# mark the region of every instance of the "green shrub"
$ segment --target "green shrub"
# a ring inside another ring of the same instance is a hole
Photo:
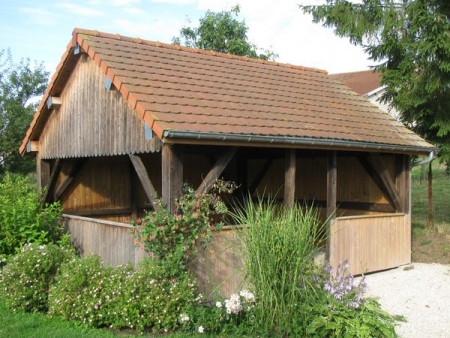
[[[255,309],[256,300],[254,294],[245,289],[240,292],[232,294],[229,298],[217,300],[214,302],[204,302],[200,296],[198,299],[200,303],[193,307],[189,313],[180,315],[180,320],[183,324],[183,329],[186,331],[210,334],[226,334],[230,335],[243,336],[251,332],[253,313]]]
[[[323,224],[319,220],[317,213],[311,208],[302,208],[298,206],[287,208],[276,204],[274,200],[269,198],[266,202],[261,198],[257,203],[253,203],[250,199],[234,213],[233,217],[237,224],[242,224],[243,228],[239,235],[243,242],[244,258],[244,268],[246,272],[246,280],[254,292],[258,302],[255,311],[255,323],[257,327],[272,335],[293,335],[297,330],[299,314],[297,303],[315,302],[315,289],[314,276],[317,269],[312,259],[318,249],[316,245],[322,237]]]
[[[178,278],[170,278],[162,267],[156,265],[150,260],[144,260],[135,271],[130,265],[113,268],[103,266],[98,256],[93,255],[85,258],[78,258],[62,266],[58,275],[56,282],[50,291],[49,304],[49,314],[62,316],[67,319],[74,319],[93,327],[99,327],[106,326],[117,329],[130,328],[141,332],[148,330],[156,332],[163,331],[172,331],[182,327],[179,318],[181,313],[186,313],[195,301],[196,281],[187,272]]]
[[[323,271],[316,276],[317,285],[316,300],[314,304],[308,303],[300,304],[300,313],[304,314],[302,321],[304,323],[302,335],[315,337],[396,337],[394,326],[395,322],[394,318],[381,309],[380,305],[375,299],[363,297],[367,287],[364,276],[360,280],[359,285],[355,285],[353,276],[347,272],[348,266],[348,261],[343,261],[334,272],[332,267],[327,264],[324,265]]]
[[[227,214],[228,210],[220,195],[224,193],[232,193],[236,187],[234,183],[217,180],[210,192],[200,194],[196,193],[192,187],[184,184],[183,193],[176,202],[176,209],[173,214],[163,207],[160,211],[150,211],[141,219],[135,222],[135,236],[137,245],[142,245],[158,265],[164,266],[170,274],[174,276],[180,273],[184,273],[189,263],[198,250],[198,246],[207,246],[212,238],[212,226],[219,230],[222,226],[221,218]]]
[[[46,312],[48,308],[48,295],[49,287],[53,282],[58,269],[64,262],[74,256],[74,251],[68,248],[62,248],[54,244],[43,245],[33,244],[26,244],[19,253],[14,256],[2,270],[1,277],[1,283],[4,290],[4,297],[9,308],[14,311],[21,310],[29,312],[35,312],[39,311]]]
[[[61,237],[63,233],[63,227],[59,220],[62,213],[62,209],[59,203],[54,203],[43,207],[40,202],[38,193],[29,178],[17,175],[6,174],[0,183],[0,257],[12,255],[18,252],[24,244],[29,243],[47,244],[48,243],[57,242]]]

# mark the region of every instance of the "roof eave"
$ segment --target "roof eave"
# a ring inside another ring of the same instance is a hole
[[[300,137],[240,134],[214,133],[194,132],[166,130],[163,134],[163,141],[170,143],[196,143],[203,144],[207,141],[210,144],[214,144],[250,146],[289,147],[299,147],[334,150],[349,150],[358,151],[381,152],[412,154],[423,155],[439,149],[432,146],[428,147],[424,146],[401,145],[365,142],[334,139],[327,139]]]

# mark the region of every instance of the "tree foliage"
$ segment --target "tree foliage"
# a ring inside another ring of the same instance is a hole
[[[380,72],[382,77],[382,85],[387,86],[382,101],[389,103],[399,111],[402,121],[412,129],[429,141],[440,144],[442,154],[447,163],[450,159],[450,14],[450,2],[446,0],[364,0],[358,4],[343,0],[327,0],[325,5],[315,6],[300,6],[304,13],[312,14],[314,23],[322,23],[324,27],[332,28],[337,36],[349,38],[352,43],[363,47],[375,64],[374,69]]]
[[[230,11],[224,11],[217,13],[208,10],[203,18],[199,19],[199,27],[183,27],[180,31],[181,37],[173,37],[172,42],[179,45],[182,44],[181,39],[183,39],[183,45],[189,47],[193,47],[205,50],[213,50],[219,52],[268,60],[273,60],[279,56],[272,51],[268,50],[262,50],[255,45],[249,42],[247,36],[248,28],[245,21],[239,21],[237,17],[240,11],[239,5],[235,5]]]
[[[23,157],[17,152],[20,145],[33,116],[34,112],[36,108],[36,104],[29,104],[30,99],[43,94],[47,85],[48,77],[49,73],[45,71],[43,64],[35,64],[34,68],[30,66],[30,59],[21,60],[18,64],[13,62],[11,51],[0,50],[0,173],[7,171],[19,173],[26,173],[33,171],[34,163],[33,158]]]

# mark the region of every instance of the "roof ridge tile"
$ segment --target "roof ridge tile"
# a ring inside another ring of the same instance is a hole
[[[180,50],[187,52],[220,57],[230,58],[238,60],[254,62],[256,63],[269,64],[286,68],[304,70],[327,74],[329,73],[325,70],[316,68],[294,65],[288,63],[284,63],[256,58],[252,58],[245,56],[239,56],[227,53],[223,53],[210,50],[205,50],[177,45],[164,43],[159,41],[154,41],[137,38],[126,37],[119,34],[114,34],[97,31],[78,28],[75,28],[73,34],[92,35],[116,40],[133,42],[145,45],[154,46],[167,49]],[[173,46],[180,46],[178,48]]]

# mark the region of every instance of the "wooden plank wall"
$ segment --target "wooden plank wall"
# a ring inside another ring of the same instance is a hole
[[[337,202],[377,203],[386,204],[389,202],[379,188],[373,181],[369,175],[354,156],[338,156],[337,161]],[[298,157],[297,162],[295,198],[300,201],[302,200],[313,201],[326,201],[327,195],[326,177],[327,173],[326,160],[325,156],[318,156],[315,158],[304,158]],[[267,195],[282,197],[284,193],[284,159],[275,159],[253,195],[254,197],[258,196]],[[339,208],[338,205],[337,216],[346,216],[374,214],[380,213],[368,211]],[[254,174],[265,162],[262,158],[257,160],[250,160],[248,164],[248,181],[251,182]],[[382,156],[391,175],[395,177],[395,155],[384,155]]]
[[[134,173],[128,156],[116,156],[114,157],[102,157],[90,158],[69,187],[61,197],[61,200],[64,210],[68,212],[84,210],[109,210],[116,211],[120,209],[129,210],[121,215],[116,213],[109,216],[101,216],[101,218],[120,222],[129,222],[131,213],[132,201],[136,199],[136,208],[141,211],[149,208],[149,203],[141,184],[131,185],[131,175]],[[161,170],[160,157],[158,153],[141,154],[150,177],[159,194],[161,190]],[[64,180],[73,165],[74,161],[67,159],[64,163],[58,180],[58,184]]]
[[[200,251],[196,261],[191,265],[199,280],[199,291],[211,299],[213,295],[218,294],[227,297],[236,292],[241,290],[246,287],[243,283],[243,270],[241,250],[241,243],[235,230],[230,226],[226,226],[220,231],[214,233],[211,245],[208,249]]]
[[[71,235],[71,240],[83,255],[89,255],[94,253],[100,256],[104,262],[111,266],[116,266],[130,263],[136,265],[147,255],[141,248],[135,248],[134,239],[131,233],[133,227],[127,224],[70,215],[64,215],[66,229]],[[220,231],[214,233],[211,246],[207,250],[202,249],[191,267],[199,279],[199,291],[209,297],[218,292],[225,297],[244,288],[239,240],[231,227],[225,227]]]
[[[72,241],[83,255],[98,254],[102,260],[111,266],[123,265],[129,263],[136,264],[142,260],[145,256],[145,252],[140,248],[135,247],[134,243],[134,239],[131,233],[133,227],[127,224],[102,220],[97,220],[78,216],[64,215],[66,231],[70,233]]]
[[[384,215],[357,216],[337,218],[331,226],[330,253],[330,263],[334,269],[347,258],[349,262],[349,272],[353,274],[359,274],[382,270],[400,266],[411,262],[411,231],[410,216],[406,214],[386,214]]]
[[[156,137],[145,139],[144,123],[129,105],[117,90],[107,90],[104,85],[105,76],[94,62],[85,55],[82,55],[72,75],[61,96],[62,105],[52,112],[40,139],[40,154],[42,159],[52,159],[56,158],[106,156],[160,151],[161,141]]]

